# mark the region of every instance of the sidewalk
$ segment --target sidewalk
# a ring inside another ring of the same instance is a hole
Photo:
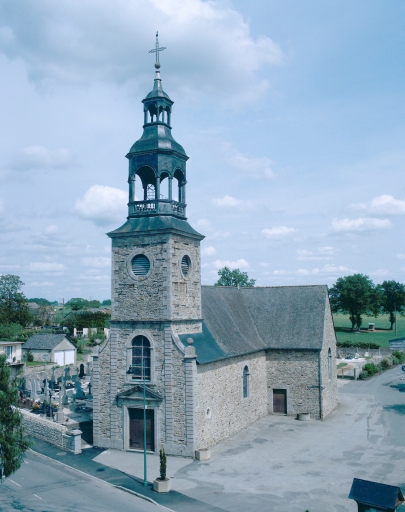
[[[81,455],[76,455],[62,451],[56,447],[38,439],[33,439],[32,450],[39,453],[107,482],[115,486],[123,487],[176,512],[188,512],[191,510],[194,512],[224,512],[224,509],[209,505],[205,503],[184,495],[179,492],[173,490],[166,494],[153,492],[151,482],[148,486],[144,486],[142,480],[117,469],[93,460],[102,455],[105,450],[97,448],[91,448],[83,450]],[[148,480],[151,481],[155,478],[155,471]],[[187,463],[192,461],[187,459]]]

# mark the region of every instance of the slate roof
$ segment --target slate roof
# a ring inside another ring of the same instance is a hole
[[[405,500],[399,487],[379,483],[360,479],[354,478],[348,499],[349,498],[361,503],[385,509],[390,509],[394,510],[398,499],[401,502]]]
[[[66,338],[71,343],[73,347],[74,345],[69,339],[66,334],[35,334],[28,339],[23,345],[23,349],[34,349],[51,350],[54,348]]]
[[[149,234],[153,234],[153,232],[164,233],[169,233],[173,232],[180,233],[185,233],[201,241],[205,237],[193,229],[186,220],[182,220],[172,216],[162,216],[158,215],[136,218],[130,218],[119,228],[106,234],[111,238],[126,236],[130,236],[134,233],[141,233],[146,232]]]
[[[202,302],[202,333],[192,335],[197,356],[197,361],[201,364],[267,349],[285,349],[318,350],[322,349],[325,310],[328,304],[326,284],[318,286],[264,287],[245,288],[201,286]],[[179,336],[185,346],[188,334]]]

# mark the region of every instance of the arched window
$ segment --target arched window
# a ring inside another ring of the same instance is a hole
[[[328,379],[331,380],[332,378],[332,355],[330,347],[328,350]]]
[[[134,338],[132,342],[132,349],[131,360],[129,368],[127,372],[133,380],[143,380],[143,376],[147,380],[151,380],[151,353],[150,342],[145,336],[139,335]]]
[[[247,365],[246,365],[243,370],[243,398],[245,398],[249,397],[250,392],[249,385],[249,376],[250,378],[249,369]]]

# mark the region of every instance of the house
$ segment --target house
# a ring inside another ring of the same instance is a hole
[[[35,361],[44,361],[44,355],[47,359],[46,360],[53,362],[60,366],[63,366],[69,364],[74,364],[76,361],[76,347],[67,334],[59,333],[47,333],[45,334],[35,334],[26,341],[22,347],[23,351],[24,360],[26,360],[28,350],[32,353]]]
[[[22,356],[22,348],[23,342],[19,341],[0,341],[0,353],[6,353],[6,360],[9,364],[11,366],[12,372],[15,376],[21,369],[24,369],[25,365],[22,361],[23,357]]]
[[[159,66],[157,63],[153,90],[143,100],[144,119],[143,134],[126,155],[129,161],[129,196],[127,221],[119,228],[107,234],[112,240],[112,312],[109,338],[93,355],[94,446],[124,450],[138,450],[143,448],[143,393],[146,398],[146,444],[148,450],[157,451],[163,445],[168,454],[194,457],[197,452],[212,446],[267,414],[295,415],[308,412],[315,419],[323,419],[337,406],[336,341],[326,286],[304,286],[244,288],[201,286],[200,243],[204,237],[189,225],[186,215],[186,153],[171,135],[172,101],[162,89]],[[137,194],[142,200],[135,200],[135,183],[139,188]],[[165,198],[160,192],[167,189]]]

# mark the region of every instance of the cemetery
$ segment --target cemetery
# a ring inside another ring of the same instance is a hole
[[[50,371],[46,365],[43,370],[34,374],[26,373],[19,381],[19,391],[20,397],[16,405],[20,408],[23,415],[25,427],[29,434],[44,440],[62,449],[76,453],[81,453],[82,448],[91,446],[93,442],[93,410],[92,379],[92,364],[89,359],[86,363],[82,363],[78,366],[52,367]]]

